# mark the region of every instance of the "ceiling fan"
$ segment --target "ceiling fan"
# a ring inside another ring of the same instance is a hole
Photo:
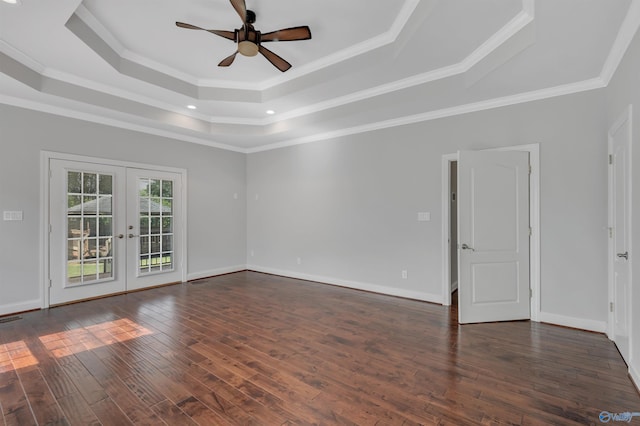
[[[203,30],[233,41],[239,45],[236,52],[221,61],[218,65],[222,67],[227,67],[232,64],[238,52],[245,56],[254,56],[260,53],[277,68],[283,72],[287,71],[292,65],[281,57],[263,46],[261,44],[265,42],[284,41],[294,41],[311,39],[311,33],[308,26],[301,26],[283,29],[263,34],[252,26],[256,19],[256,15],[252,10],[247,10],[245,0],[230,0],[231,4],[243,21],[243,27],[232,31],[206,29],[182,22],[176,22],[176,25],[181,28],[199,30]]]

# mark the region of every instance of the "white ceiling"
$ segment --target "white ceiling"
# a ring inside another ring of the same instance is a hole
[[[0,2],[0,102],[109,124],[243,152],[268,149],[590,89],[605,86],[640,23],[638,0],[417,0],[375,1],[247,0],[247,7],[257,13],[256,29],[263,32],[309,24],[313,35],[312,40],[272,43],[265,46],[292,63],[294,67],[283,74],[262,57],[238,57],[230,68],[219,68],[217,63],[236,50],[233,42],[203,31],[176,28],[175,20],[210,29],[234,30],[242,24],[228,0],[55,0],[21,0],[19,7]],[[187,110],[187,105],[197,105],[197,110]],[[277,112],[267,116],[268,108]]]

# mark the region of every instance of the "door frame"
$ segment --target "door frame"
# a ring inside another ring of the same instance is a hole
[[[611,308],[611,304],[615,302],[614,279],[614,264],[615,248],[613,244],[613,239],[610,233],[612,228],[613,220],[613,167],[608,166],[608,227],[607,231],[609,236],[607,254],[608,258],[607,262],[608,266],[608,300],[609,304],[607,309],[608,313],[607,335],[609,339],[615,342],[614,338],[615,334],[615,321],[614,312]],[[631,219],[633,207],[631,200],[632,192],[632,170],[633,164],[632,160],[633,130],[633,107],[630,103],[610,128],[607,134],[607,147],[608,159],[612,152],[613,136],[625,123],[629,122],[628,137],[627,166],[629,172],[627,186],[628,209],[627,213]],[[628,260],[629,274],[629,295],[627,307],[627,311],[631,320],[631,309],[632,291],[633,287],[632,274],[633,270],[632,265],[633,260],[632,249],[632,238],[629,238],[628,245],[628,252],[631,254]],[[629,348],[632,348],[632,321],[629,320],[628,328],[629,332]],[[628,223],[629,228],[627,231],[628,235],[632,235],[632,219]],[[629,353],[629,360],[631,360],[631,353]]]
[[[530,258],[529,279],[532,295],[530,299],[530,316],[532,321],[539,321],[540,307],[540,175],[540,149],[539,144],[532,144],[485,149],[496,151],[522,151],[529,152],[529,158],[531,169],[530,181],[529,204],[530,225],[532,230],[530,241]],[[442,231],[441,235],[442,271],[442,305],[451,306],[450,261],[449,247],[450,223],[449,195],[451,190],[449,176],[451,162],[458,161],[458,153],[443,155],[441,160],[442,190]]]
[[[40,291],[41,309],[50,308],[49,289],[51,283],[49,250],[50,238],[50,192],[49,187],[50,173],[49,168],[50,160],[55,159],[122,167],[155,170],[181,174],[182,188],[181,200],[182,204],[181,213],[182,238],[176,243],[183,254],[181,261],[181,278],[183,282],[187,281],[187,267],[188,263],[187,242],[187,169],[143,163],[117,160],[50,151],[40,151],[40,158],[40,271],[39,275],[41,282]]]

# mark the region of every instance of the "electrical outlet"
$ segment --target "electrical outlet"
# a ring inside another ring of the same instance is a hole
[[[406,279],[408,278],[408,274],[407,270],[403,270],[402,269],[401,274],[402,279]]]

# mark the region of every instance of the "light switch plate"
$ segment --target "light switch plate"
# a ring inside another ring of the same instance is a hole
[[[23,219],[23,212],[21,211],[4,211],[3,214],[3,220],[6,221],[22,221]]]
[[[430,216],[430,212],[418,212],[418,221],[430,221],[431,217]]]

